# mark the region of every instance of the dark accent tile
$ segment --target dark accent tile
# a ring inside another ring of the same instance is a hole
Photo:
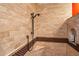
[[[68,43],[68,39],[66,38],[56,38],[44,37],[38,37],[37,36],[36,41],[41,41],[52,42],[64,43]]]
[[[31,42],[26,45],[21,49],[19,50],[14,54],[11,56],[24,56],[27,51],[29,51],[29,49],[33,46],[35,41],[33,39]]]
[[[77,44],[75,45],[69,42],[68,43],[69,45],[77,51],[79,52],[79,44]]]

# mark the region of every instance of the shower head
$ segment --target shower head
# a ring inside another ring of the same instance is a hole
[[[37,16],[41,16],[40,15],[39,13],[35,14],[34,12],[30,14],[32,15],[31,16],[34,18]]]

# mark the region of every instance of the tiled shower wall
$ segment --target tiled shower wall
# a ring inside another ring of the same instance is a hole
[[[32,32],[31,27],[32,29],[31,24],[31,18],[30,14],[31,12],[40,13],[40,16],[35,18],[35,37],[59,37],[57,38],[67,37],[67,27],[65,23],[65,22],[67,19],[67,18],[71,17],[71,4],[0,4],[0,55],[7,55],[11,53],[12,52],[16,51],[16,49],[18,49],[24,45],[28,43],[27,40],[27,36],[28,34],[30,41],[31,39],[31,30]]]
[[[62,3],[57,4],[56,2],[56,4],[54,3],[52,4],[37,4],[36,7],[36,12],[41,14],[40,15],[40,16],[35,19],[35,36],[38,37],[36,36],[41,37],[49,37],[62,38],[67,38],[67,26],[66,21],[68,17],[69,19],[72,15],[72,4],[70,3],[71,4],[65,3],[66,4]]]
[[[10,53],[15,51],[15,49],[18,49],[24,45],[27,44],[27,35],[29,35],[30,36],[29,39],[31,40],[31,32],[30,34],[31,30],[31,21],[30,16],[31,18],[30,14],[33,10],[34,11],[33,3],[32,5],[30,4],[0,4],[0,55],[6,55],[10,54]]]

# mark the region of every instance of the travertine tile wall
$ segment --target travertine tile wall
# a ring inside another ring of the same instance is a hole
[[[10,53],[15,51],[15,49],[20,48],[22,45],[27,44],[27,35],[29,35],[30,36],[30,40],[31,40],[31,33],[30,35],[31,29],[31,21],[30,16],[31,18],[30,14],[33,10],[34,11],[33,3],[32,5],[30,4],[0,4],[0,55],[6,55],[10,54]]]
[[[41,14],[40,15],[40,16],[35,19],[35,36],[46,37],[52,37],[65,38],[67,37],[67,25],[65,23],[68,17],[69,19],[72,15],[72,4],[71,3],[67,3],[63,4],[65,3],[58,4],[52,3],[54,4],[36,4],[37,8],[36,6],[36,12]]]
[[[67,28],[66,24],[64,25],[65,22],[67,18],[69,18],[71,15],[71,4],[0,4],[0,55],[7,55],[11,53],[12,52],[13,52],[18,48],[19,48],[24,45],[28,43],[27,41],[28,39],[26,38],[28,34],[29,36],[30,41],[31,39],[31,30],[32,32],[31,27],[32,29],[31,24],[31,18],[30,14],[31,12],[40,13],[40,16],[35,18],[35,37],[39,36],[42,37],[67,37]]]

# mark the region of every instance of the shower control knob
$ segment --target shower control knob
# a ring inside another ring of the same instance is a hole
[[[32,31],[31,34],[34,34]]]

